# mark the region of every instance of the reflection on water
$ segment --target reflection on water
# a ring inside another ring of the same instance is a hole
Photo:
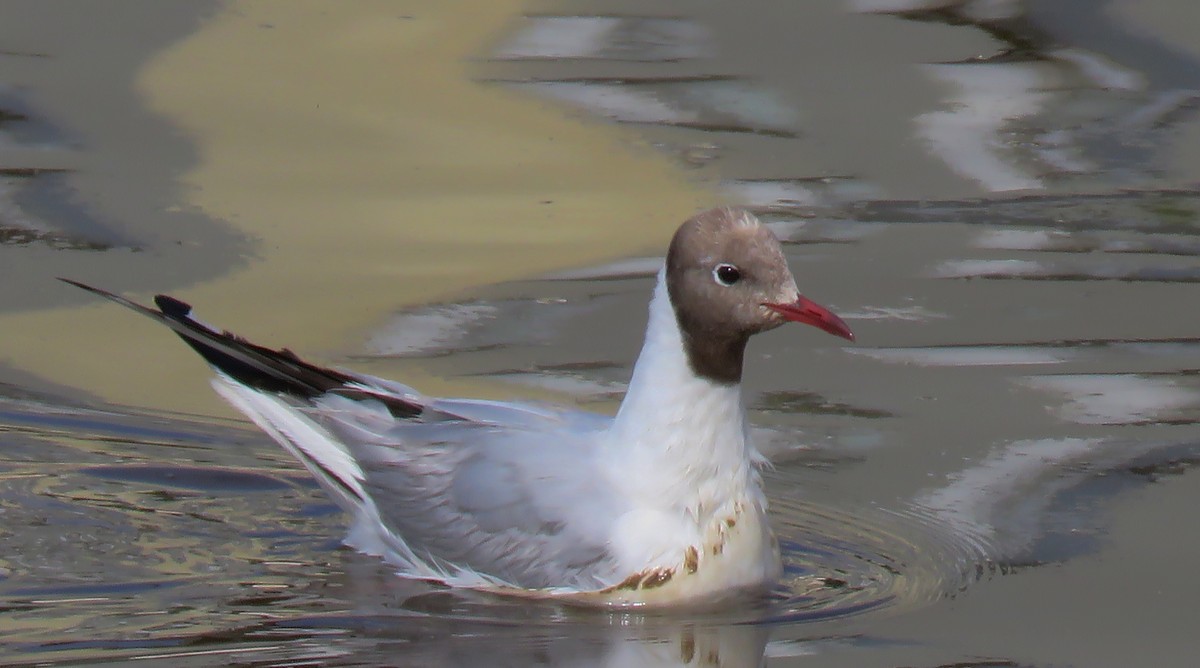
[[[1183,470],[1200,460],[1197,447],[1107,443],[1097,438],[1012,442],[893,509],[829,506],[800,499],[792,490],[812,486],[814,473],[858,465],[862,460],[837,454],[794,458],[767,475],[773,520],[784,554],[785,578],[769,597],[726,601],[718,607],[677,612],[607,612],[461,592],[396,578],[379,560],[335,547],[343,521],[309,480],[264,438],[250,432],[180,418],[8,398],[0,406],[6,462],[0,481],[0,506],[8,549],[0,567],[0,603],[5,611],[5,660],[63,661],[96,655],[145,659],[259,662],[321,661],[323,665],[349,665],[366,657],[404,656],[406,665],[483,665],[501,649],[517,666],[533,660],[572,665],[758,665],[765,653],[778,658],[830,651],[828,633],[842,618],[905,612],[953,596],[978,579],[1021,565],[1059,559],[1086,544],[1078,527],[1095,525],[1093,511],[1071,499],[1111,497],[1115,487],[1096,493],[1095,484],[1124,471],[1125,483]],[[786,640],[769,640],[779,627],[790,627]],[[119,461],[114,462],[113,443],[120,443]]]
[[[991,230],[980,236],[976,244],[980,248],[1001,250],[1079,253],[1120,253],[1157,254],[1191,256],[1200,255],[1200,237],[1193,235],[1171,234],[1154,234],[1135,232],[1072,232],[1064,230],[1033,230],[1005,229],[1001,230]]]
[[[1057,578],[1078,573],[1078,556],[1101,555],[1097,592],[1137,571],[1129,555],[1194,554],[1179,525],[1163,521],[1155,485],[1189,472],[1200,459],[1200,312],[1195,306],[1200,233],[1199,164],[1183,150],[1196,127],[1196,58],[1119,26],[1094,3],[856,1],[848,3],[671,3],[656,13],[550,11],[517,19],[483,67],[487,94],[521,95],[614,122],[733,200],[756,208],[785,242],[803,291],[851,319],[862,343],[850,348],[791,331],[766,334],[749,349],[746,397],[756,440],[774,466],[764,474],[787,571],[772,594],[704,609],[643,614],[504,600],[397,579],[379,560],[339,547],[344,520],[287,454],[241,423],[115,407],[0,370],[0,537],[0,662],[31,664],[139,659],[163,665],[757,665],[864,656],[871,665],[900,665],[899,646],[926,651],[902,665],[1002,665],[1087,664],[1076,656],[1052,661],[1043,648],[1062,645],[1057,625],[1004,637],[1004,654],[936,635],[997,627],[999,613],[966,614],[964,602],[1013,597],[1019,615],[1039,610],[1048,592],[1020,593],[1021,574],[1058,563]],[[243,311],[277,326],[264,342],[406,380],[419,373],[496,396],[535,396],[611,412],[624,391],[660,249],[633,245],[628,236],[684,218],[675,193],[561,182],[564,164],[594,179],[617,170],[588,159],[630,149],[606,139],[578,152],[538,154],[532,138],[572,142],[547,124],[492,151],[482,138],[526,118],[512,110],[475,122],[456,106],[393,120],[376,107],[331,104],[350,93],[306,72],[298,81],[322,98],[322,120],[377,131],[449,118],[455,139],[472,127],[477,135],[409,165],[387,152],[383,164],[342,174],[348,185],[309,193],[316,176],[288,186],[269,164],[295,166],[300,137],[346,148],[301,121],[312,100],[274,92],[274,119],[301,129],[275,153],[247,139],[256,166],[273,189],[251,193],[245,211],[218,197],[224,217],[263,218],[261,246],[272,250],[271,280],[289,285],[289,299],[355,310],[362,343],[298,344],[274,293],[236,301]],[[0,88],[0,248],[10,267],[108,270],[126,280],[182,280],[181,257],[198,277],[246,259],[196,241],[192,228],[129,227],[127,239],[97,221],[98,202],[76,194],[82,149],[34,107],[22,88]],[[70,326],[37,331],[69,370],[44,380],[91,389],[78,364],[107,350],[106,331],[140,355],[108,380],[141,388],[166,375],[202,381],[203,370],[158,355],[159,332],[114,329],[91,311],[65,314]],[[622,257],[532,277],[537,268],[563,265],[541,246],[513,260],[530,239],[584,230],[575,218],[550,214],[552,198],[579,194]],[[274,247],[301,230],[262,206],[333,194],[337,203],[404,200],[405,207],[331,209],[327,240],[313,255]],[[429,290],[451,260],[476,271],[479,257],[504,267],[489,283],[387,314],[399,291]],[[1144,531],[1119,564],[1106,562],[1109,518],[1134,496],[1151,500]],[[368,313],[322,279],[333,254],[373,271],[369,297],[389,305]],[[389,253],[397,208],[408,225],[444,234],[442,251],[399,262]],[[1191,611],[1122,601],[1123,627],[1169,645],[1161,624]],[[330,39],[331,23],[304,13],[315,36],[359,47],[390,33],[367,20]],[[53,302],[27,280],[8,280],[0,304],[42,307]],[[440,177],[364,194],[365,182],[398,171],[413,179],[430,160]],[[252,28],[248,49],[291,34],[285,13]],[[259,132],[239,94],[218,98],[243,131]],[[536,188],[506,178],[524,168],[524,153],[543,158]],[[420,80],[422,101],[460,79],[457,69]],[[1103,653],[1123,651],[1098,624],[1084,635]],[[404,14],[395,34],[423,36],[433,23]],[[642,203],[653,215],[617,213],[608,200]],[[0,42],[1,59],[44,60]],[[364,262],[352,242],[361,237],[383,260]],[[1063,617],[1086,620],[1093,606],[1080,600]],[[16,364],[8,339],[23,333],[6,329],[0,357]],[[895,634],[894,620],[909,620],[921,630]],[[468,220],[475,255],[461,255]],[[503,214],[491,204],[534,201]],[[482,158],[499,159],[501,168],[474,169]],[[1159,579],[1187,583],[1183,568]],[[1182,498],[1200,504],[1192,484]]]
[[[1024,384],[1039,390],[1061,393],[1067,398],[1057,412],[1063,420],[1076,423],[1109,425],[1190,424],[1200,423],[1200,382],[1191,371],[1150,375],[1136,374],[1072,374],[1038,376],[1024,379]]]
[[[554,60],[561,59],[622,60],[646,62],[668,62],[712,56],[710,30],[701,23],[684,17],[553,15],[524,16],[521,24],[513,29],[507,40],[493,52],[492,57],[501,60]]]
[[[740,82],[728,80],[722,77],[702,77],[696,80],[670,78],[643,80],[634,82],[598,80],[585,82],[563,81],[509,83],[513,87],[579,106],[619,122],[652,124],[689,128],[700,131],[750,133],[782,138],[794,138],[797,132],[792,128],[796,114],[771,96],[770,92],[751,88]]]
[[[1126,266],[1117,263],[1103,264],[1092,262],[1085,266],[1073,266],[1067,263],[1049,263],[1027,260],[946,260],[933,271],[936,276],[944,278],[974,278],[1083,281],[1096,280],[1187,282],[1200,282],[1200,269],[1193,265],[1173,267],[1156,264],[1137,266]]]
[[[784,499],[772,511],[785,556],[785,580],[769,597],[727,601],[717,608],[679,613],[605,612],[459,592],[396,578],[377,559],[335,548],[341,521],[305,475],[281,464],[282,454],[256,434],[174,418],[11,399],[0,405],[6,461],[0,484],[7,549],[0,572],[0,596],[8,623],[1,634],[11,655],[59,661],[101,650],[132,658],[218,656],[334,659],[367,642],[375,654],[397,643],[417,662],[448,651],[469,666],[499,642],[525,657],[548,652],[562,660],[590,657],[602,647],[600,665],[637,665],[653,656],[669,665],[758,665],[771,625],[820,622],[937,599],[964,584],[978,556],[927,525],[867,511],[856,513]],[[433,641],[425,651],[416,638],[456,638],[452,647]],[[782,469],[771,484],[788,486],[799,482]],[[488,638],[471,650],[473,636]],[[119,463],[109,450],[120,443]]]

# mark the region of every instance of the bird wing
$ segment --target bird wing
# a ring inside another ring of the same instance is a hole
[[[163,294],[154,297],[158,311],[93,286],[62,278],[66,282],[130,308],[169,327],[216,369],[215,389],[303,463],[332,498],[355,518],[349,541],[365,551],[383,555],[401,567],[405,574],[469,586],[508,586],[586,591],[613,584],[616,567],[606,545],[620,504],[595,465],[597,435],[609,418],[579,411],[536,404],[428,398],[399,383],[306,362],[287,349],[269,349],[195,319],[189,304]]]
[[[538,429],[477,423],[401,425],[364,438],[362,420],[344,407],[346,401],[336,397],[331,403],[343,405],[330,414],[324,404],[319,418],[346,446],[362,471],[362,486],[377,510],[381,528],[402,539],[415,556],[456,575],[481,574],[509,585],[530,589],[567,587],[578,590],[598,589],[613,583],[615,564],[607,548],[614,518],[620,515],[624,501],[616,497],[595,466],[596,443],[585,435],[557,428]]]
[[[596,443],[586,432],[567,430],[550,418],[536,430],[528,423],[517,426],[464,420],[432,422],[407,421],[393,417],[381,401],[328,394],[308,403],[247,387],[226,375],[214,380],[216,389],[295,455],[356,521],[348,542],[366,552],[385,556],[407,575],[464,586],[589,591],[612,585],[617,579],[616,561],[607,548],[614,518],[622,514],[625,501],[616,496],[595,465]]]

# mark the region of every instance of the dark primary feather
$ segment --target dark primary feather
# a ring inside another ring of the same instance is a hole
[[[330,392],[353,399],[374,399],[382,402],[393,416],[404,419],[419,417],[423,411],[423,406],[386,392],[373,392],[366,388],[352,375],[304,362],[288,349],[276,350],[254,344],[227,331],[218,331],[194,319],[191,305],[167,295],[156,295],[155,300],[157,311],[107,291],[71,279],[59,278],[64,282],[101,296],[156,320],[169,327],[208,362],[239,382],[256,389],[310,399]]]

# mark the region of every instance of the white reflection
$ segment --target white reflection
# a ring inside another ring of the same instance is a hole
[[[419,309],[394,317],[371,335],[363,347],[367,355],[394,356],[416,354],[444,350],[458,341],[467,327],[480,320],[494,318],[498,310],[495,306],[479,303],[465,304],[448,304]]]
[[[932,273],[935,278],[1003,277],[1008,278],[1045,276],[1048,272],[1048,268],[1041,263],[1033,261],[1009,259],[993,260],[983,260],[951,260],[940,263]]]
[[[572,58],[581,59],[612,59],[646,61],[671,61],[699,58],[708,55],[709,32],[701,25],[685,18],[597,16],[528,16],[515,35],[497,50],[494,58],[506,60]]]
[[[608,83],[551,81],[512,84],[518,88],[525,89],[543,96],[581,107],[593,113],[623,122],[668,124],[675,125],[693,123],[699,121],[699,114],[696,110],[683,109],[662,100],[652,91],[635,89],[623,84]]]
[[[891,320],[913,322],[922,322],[937,319],[945,319],[949,317],[947,314],[930,310],[922,306],[915,305],[906,307],[887,307],[865,306],[858,310],[844,311],[839,312],[844,319],[851,320]],[[886,349],[878,348],[872,350],[888,350]]]
[[[1062,466],[1091,458],[1105,442],[1101,439],[1066,438],[1022,441],[1009,444],[977,464],[953,475],[947,485],[914,498],[917,505],[933,513],[952,536],[974,540],[981,556],[999,559],[1013,556],[1028,546],[1038,535],[1047,508],[1056,492],[1076,482],[1081,475],[1064,476]]]
[[[1048,104],[1051,95],[1044,91],[1048,83],[1040,66],[1024,63],[992,63],[925,65],[924,69],[933,78],[950,86],[954,90],[944,110],[922,114],[915,119],[918,134],[926,140],[929,150],[956,172],[992,192],[1043,188],[1043,183],[1028,167],[1020,165],[1014,148],[1004,140],[1004,130],[1011,121],[1035,114]]]
[[[1077,351],[1067,349],[1021,346],[956,346],[939,348],[862,348],[848,347],[843,350],[847,353],[869,357],[884,362],[936,367],[962,367],[1008,365],[1034,365],[1057,364],[1069,361],[1079,356]]]
[[[33,232],[45,233],[50,231],[50,228],[40,221],[34,219],[28,215],[24,208],[17,204],[16,195],[19,189],[19,181],[15,179],[0,178],[0,219],[3,223],[3,227],[16,228]],[[4,135],[0,132],[0,151],[4,151]]]
[[[1065,249],[1066,243],[1071,241],[1072,237],[1069,233],[1047,230],[995,229],[986,231],[980,234],[974,245],[979,248],[1003,250],[1026,250],[1031,251],[1060,250]]]
[[[819,203],[819,197],[810,185],[797,181],[747,180],[739,180],[726,182],[722,187],[731,198],[751,207],[813,206]]]
[[[1046,52],[1052,57],[1070,63],[1075,66],[1078,72],[1097,86],[1107,90],[1121,90],[1134,91],[1143,89],[1146,83],[1145,78],[1138,72],[1122,67],[1097,53],[1075,48],[1062,48]]]
[[[377,356],[394,357],[443,354],[455,351],[488,349],[503,346],[535,344],[557,336],[569,321],[590,312],[610,297],[598,296],[577,300],[525,298],[437,305],[415,308],[395,315],[374,331],[364,345],[363,354],[369,357]]]
[[[1080,424],[1134,424],[1172,419],[1185,409],[1200,410],[1200,391],[1181,385],[1176,378],[1168,376],[1143,376],[1128,374],[1075,374],[1026,377],[1020,381],[1027,386],[1038,390],[1054,392],[1066,395],[1067,402],[1055,411],[1064,420]]]
[[[558,16],[554,17],[529,17],[518,32],[494,54],[499,59],[550,58],[580,58],[593,57],[602,52],[609,40],[609,36],[619,25],[622,20],[616,17],[586,16]]]
[[[1166,254],[1177,255],[1200,255],[1200,240],[1181,234],[1161,234],[1126,231],[1072,232],[1053,230],[996,229],[982,232],[974,243],[975,247],[997,250],[1009,250],[1081,253],[1089,252]]]
[[[749,132],[790,134],[795,132],[799,116],[797,111],[783,102],[775,92],[734,81],[701,78],[694,80],[644,80],[636,84],[601,81],[546,81],[509,83],[514,87],[582,108],[590,112],[621,122],[686,126],[717,131]]]

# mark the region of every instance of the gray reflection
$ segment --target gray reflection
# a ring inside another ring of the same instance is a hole
[[[560,298],[518,298],[429,305],[409,309],[397,314],[372,332],[365,344],[361,358],[434,356],[548,342],[573,319],[589,314],[609,301],[609,297],[603,295],[571,300]]]
[[[1103,438],[1067,438],[1020,440],[1000,446],[979,462],[950,476],[947,485],[924,492],[913,498],[913,511],[933,522],[951,537],[974,544],[980,563],[993,562],[1005,567],[1059,560],[1095,550],[1094,539],[1105,524],[1096,516],[1121,491],[1135,484],[1155,481],[1158,475],[1183,472],[1198,463],[1196,443],[1143,442]]]
[[[1200,237],[1192,235],[1119,231],[1081,231],[1034,229],[997,229],[983,232],[977,238],[975,246],[987,249],[1039,252],[1076,253],[1132,253],[1156,255],[1178,255],[1183,256],[1200,255]]]
[[[1178,266],[1160,265],[1130,266],[1126,263],[1092,261],[1084,263],[1049,262],[1013,259],[999,259],[993,260],[972,259],[968,260],[946,260],[939,263],[931,273],[935,278],[958,279],[980,278],[985,279],[1010,279],[1072,281],[1106,281],[1110,280],[1148,282],[1179,283],[1189,283],[1200,282],[1200,267],[1188,264]]]
[[[543,665],[570,668],[638,668],[702,666],[717,668],[752,668],[762,665],[769,630],[754,626],[720,626],[640,620],[636,616],[599,618],[584,626],[583,619],[554,627],[506,627],[484,622],[458,621],[416,616],[335,616],[269,622],[192,637],[177,638],[184,647],[129,653],[128,659],[177,661],[208,656],[275,665],[317,661],[324,666],[395,664],[407,666],[454,667]],[[801,640],[784,648],[790,656],[812,653]]]
[[[1023,377],[1019,382],[1027,387],[1061,396],[1065,401],[1053,410],[1064,421],[1086,425],[1121,425],[1190,424],[1200,423],[1200,380],[1188,372],[1175,373],[1141,374],[1120,373],[1116,374],[1066,374]]]
[[[849,0],[854,11],[892,14],[912,20],[972,26],[989,34],[1002,49],[972,60],[923,65],[927,76],[952,90],[941,108],[921,114],[913,120],[930,153],[944,161],[953,171],[992,192],[1039,190],[1054,187],[1087,187],[1099,182],[1119,182],[1123,187],[1159,180],[1159,155],[1179,126],[1194,119],[1200,96],[1197,61],[1156,41],[1134,35],[1095,2],[1022,3],[1011,0],[965,0],[949,3],[938,0]]]
[[[630,16],[562,16],[526,16],[513,35],[496,50],[492,57],[501,60],[583,59],[667,62],[700,58],[710,55],[708,31],[703,25],[689,19]]]
[[[746,82],[721,76],[649,79],[625,79],[514,81],[507,85],[578,107],[619,122],[683,127],[712,132],[748,133],[787,138],[797,135],[798,114],[772,90],[761,88]]]

